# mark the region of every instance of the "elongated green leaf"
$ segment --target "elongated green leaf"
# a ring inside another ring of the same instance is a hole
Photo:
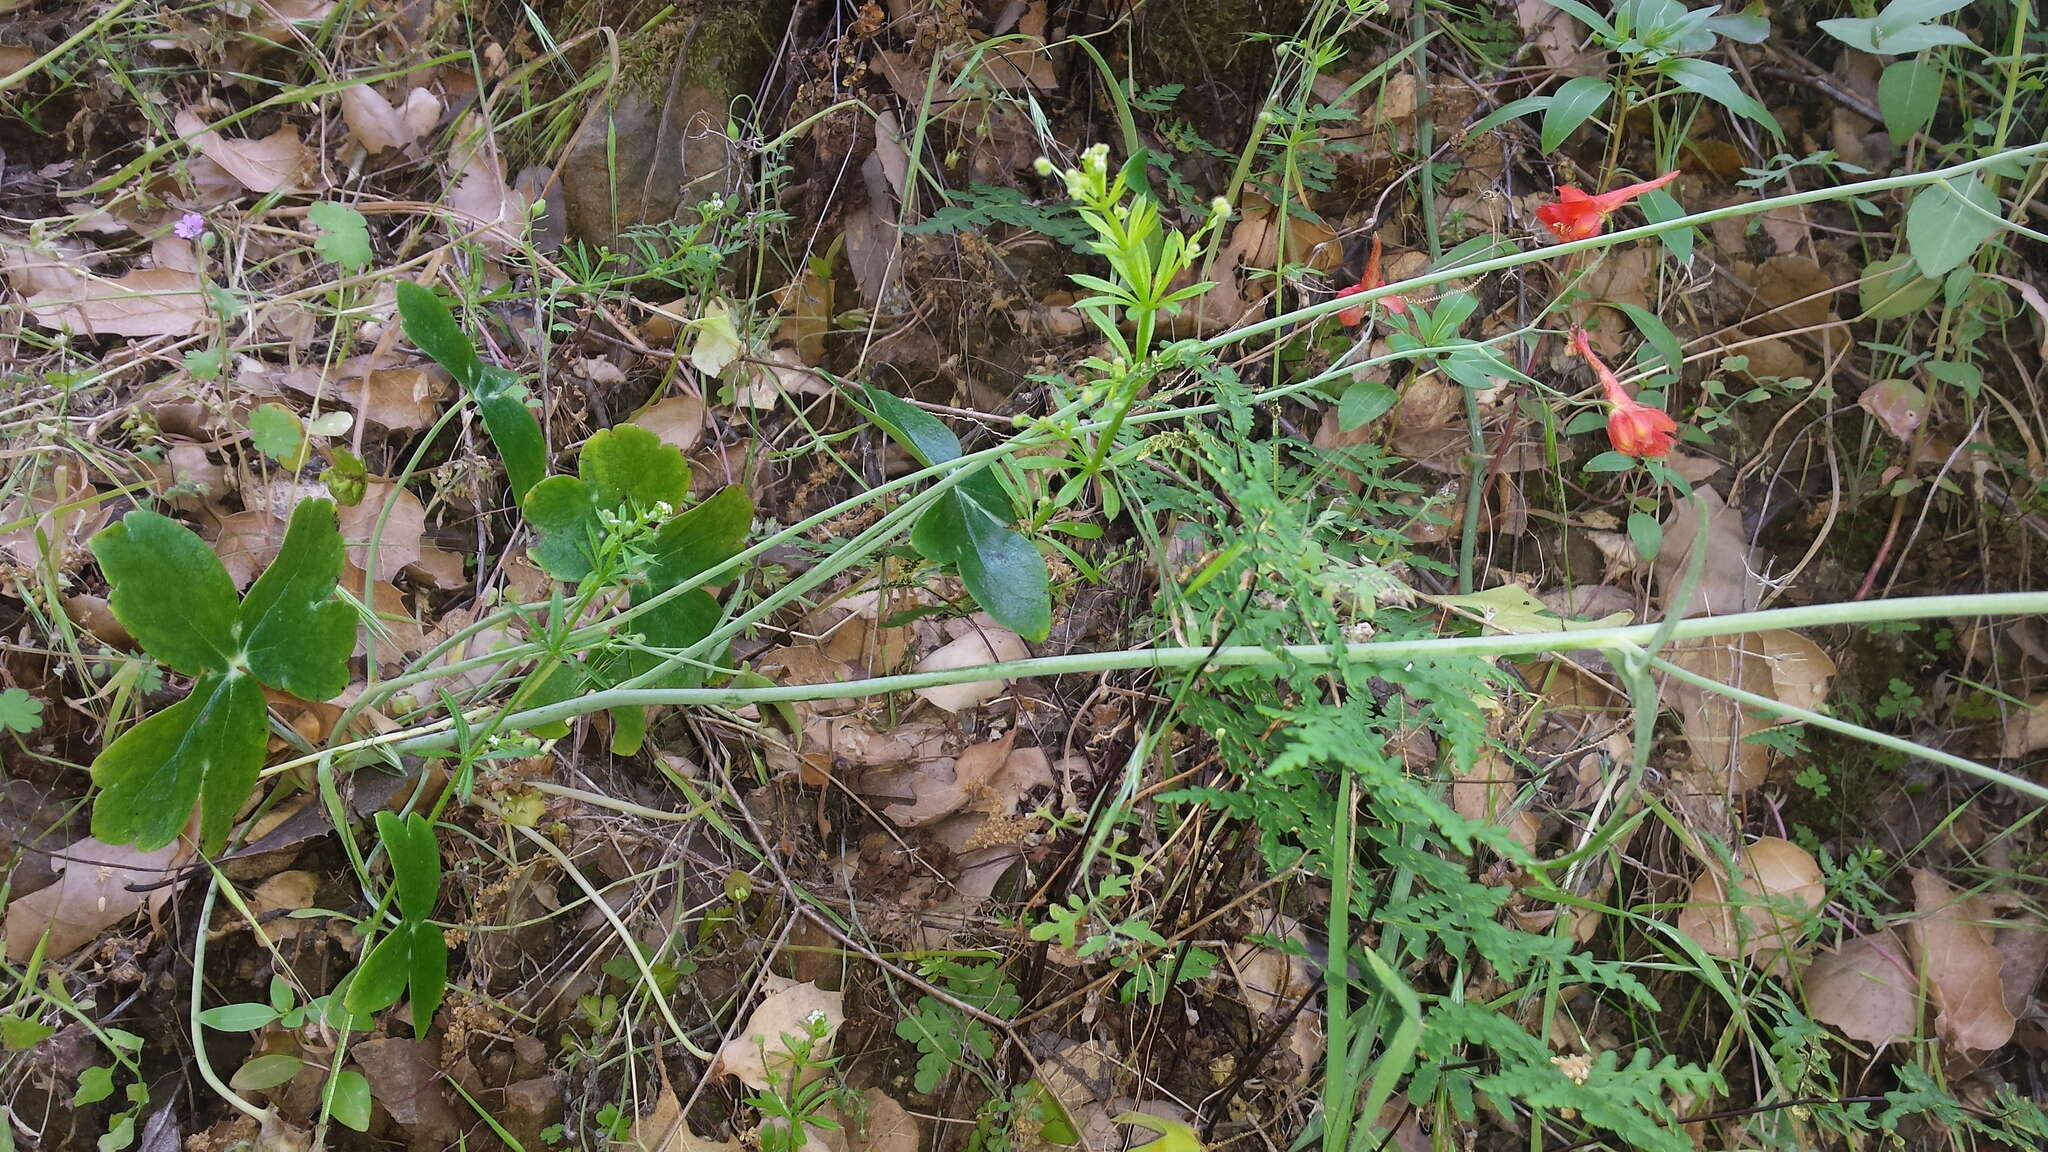
[[[1675,377],[1682,373],[1683,357],[1681,345],[1675,334],[1656,314],[1638,305],[1623,301],[1612,300],[1603,302],[1623,312],[1664,362],[1666,370]]]
[[[199,1022],[206,1027],[224,1031],[254,1031],[262,1028],[277,1020],[280,1013],[268,1005],[250,1002],[224,1005],[202,1011],[199,1015]]]
[[[430,917],[438,897],[441,867],[438,847],[432,825],[419,813],[411,813],[402,819],[390,811],[380,809],[376,814],[377,829],[391,861],[399,911],[404,920],[422,921]]]
[[[292,1080],[307,1063],[300,1057],[287,1053],[273,1053],[256,1057],[237,1069],[230,1079],[230,1086],[239,1091],[262,1091],[281,1086]]]
[[[404,996],[412,965],[411,952],[414,924],[403,923],[377,943],[349,978],[343,1006],[351,1014],[370,1014],[391,1007]]]
[[[1819,21],[1816,26],[1852,48],[1878,55],[1911,55],[1931,47],[1946,45],[1971,45],[1972,41],[1961,31],[1944,25],[1926,24],[1910,24],[1888,31],[1880,18],[1840,18]]]
[[[102,791],[94,804],[92,835],[108,843],[131,843],[150,851],[171,842],[183,828],[197,800],[202,803],[202,843],[207,852],[218,850],[260,772],[266,742],[265,703],[256,680],[245,673],[209,672],[197,680],[188,698],[140,722],[105,748],[91,765],[92,777]]]
[[[1390,411],[1399,400],[1398,393],[1383,383],[1371,381],[1359,381],[1353,383],[1345,392],[1338,405],[1339,426],[1347,432],[1362,426]]]
[[[416,1037],[426,1036],[446,989],[448,951],[440,929],[429,923],[413,923],[409,952],[410,968],[408,975],[412,1013]]]
[[[113,589],[109,602],[118,619],[152,656],[187,676],[224,671],[232,665],[238,605],[233,581],[218,558],[197,535],[174,520],[146,510],[136,510],[94,536],[89,545]]]
[[[524,401],[515,375],[501,368],[484,364],[439,295],[427,287],[401,280],[395,293],[407,338],[449,372],[476,400],[488,433],[505,466],[515,505],[546,475],[547,461],[543,436],[537,420]]]
[[[1909,250],[1922,275],[1939,279],[1968,260],[1981,245],[2001,230],[2002,205],[1975,173],[1954,182],[1954,192],[1945,184],[1928,185],[1915,195],[1908,208],[1906,233]],[[1972,211],[1971,203],[1983,211]]]
[[[533,412],[527,405],[516,377],[503,369],[486,366],[473,391],[489,437],[499,453],[506,470],[511,497],[515,505],[547,474],[548,466],[543,433]]]
[[[960,498],[943,499],[927,517],[948,508],[952,524],[958,527],[961,543],[954,558],[964,584],[977,603],[1000,624],[1030,641],[1042,641],[1049,633],[1051,621],[1048,570],[1044,559],[1024,536],[996,522]]]
[[[1468,135],[1475,137],[1483,135],[1511,119],[1550,108],[1555,98],[1553,94],[1543,94],[1518,99],[1500,107],[1473,124],[1466,130]]]
[[[1557,88],[1541,122],[1540,145],[1542,152],[1549,153],[1560,147],[1569,136],[1604,107],[1613,94],[1612,86],[1605,78],[1593,76],[1579,76],[1569,79]]]
[[[296,505],[277,557],[250,588],[238,612],[244,654],[249,667],[263,683],[307,700],[324,701],[340,693],[349,684],[348,661],[355,645],[357,618],[353,609],[334,595],[343,564],[343,544],[334,507],[325,499],[311,499]]]
[[[1661,223],[1676,219],[1686,214],[1685,210],[1667,189],[1659,188],[1647,192],[1636,201],[1646,220],[1652,223]],[[1658,234],[1658,240],[1682,263],[1690,263],[1699,235],[1698,229],[1687,227],[1668,230]]]
[[[1749,119],[1765,128],[1778,138],[1783,139],[1783,130],[1769,111],[1743,88],[1727,66],[1689,57],[1673,57],[1660,62],[1656,69],[1678,85],[1717,103],[1733,113]]]
[[[1893,62],[1884,69],[1878,84],[1878,106],[1888,134],[1894,145],[1902,147],[1918,133],[1928,127],[1936,113],[1943,84],[1943,74],[1940,69],[1923,61],[1907,59]]]
[[[961,456],[961,446],[956,436],[932,415],[889,393],[863,385],[864,398],[882,429],[909,450],[926,466],[943,463]]]

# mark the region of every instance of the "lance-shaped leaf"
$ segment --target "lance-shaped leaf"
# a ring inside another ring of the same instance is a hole
[[[278,556],[246,593],[239,614],[243,651],[248,667],[265,684],[307,700],[324,701],[340,693],[348,684],[348,661],[356,639],[357,618],[354,609],[334,595],[342,568],[343,544],[334,507],[327,499],[304,500],[295,508]]]
[[[450,373],[475,399],[489,436],[504,463],[514,502],[519,504],[548,471],[544,439],[537,419],[526,405],[516,374],[482,362],[446,304],[434,290],[403,280],[396,289],[399,310],[408,339]]]
[[[1011,500],[991,471],[980,467],[944,493],[912,528],[911,544],[934,563],[954,565],[975,602],[1001,624],[1029,640],[1043,640],[1050,630],[1049,576],[1044,559],[1025,537],[1008,527],[1015,511]],[[863,394],[879,425],[927,466],[947,462],[961,456],[959,441],[936,418],[895,396],[866,386]]]
[[[188,698],[138,723],[102,751],[90,767],[93,780],[102,790],[93,807],[93,836],[109,843],[133,843],[147,852],[166,845],[182,831],[196,800],[202,803],[202,845],[207,852],[216,851],[225,840],[235,815],[253,788],[262,763],[266,741],[265,702],[255,678],[243,672],[209,672],[200,677]]]
[[[540,482],[528,493],[522,507],[540,538],[532,553],[540,567],[558,580],[577,581],[590,573],[596,565],[596,549],[605,528],[598,513],[633,506],[648,509],[661,502],[679,506],[688,496],[690,470],[680,451],[642,427],[625,425],[597,433],[586,443],[578,459],[579,477],[555,476]]]
[[[390,857],[400,914],[406,920],[423,921],[430,918],[437,900],[441,874],[440,856],[432,825],[418,812],[401,819],[386,809],[376,813],[376,827]]]
[[[350,1013],[371,1013],[390,1007],[409,991],[416,1035],[425,1036],[445,992],[448,952],[440,929],[428,920],[438,895],[441,862],[432,825],[417,812],[401,819],[388,811],[377,812],[377,829],[391,861],[401,922],[374,947],[347,982],[343,1003]]]
[[[196,534],[168,517],[137,509],[93,537],[89,545],[113,589],[109,602],[117,617],[148,653],[188,677],[227,670],[233,662],[238,607],[234,583],[219,559]]]

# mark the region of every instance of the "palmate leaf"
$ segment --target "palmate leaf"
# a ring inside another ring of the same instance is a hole
[[[553,476],[538,483],[527,494],[521,507],[540,538],[532,553],[541,568],[556,579],[575,582],[590,574],[597,562],[596,547],[604,529],[598,513],[630,506],[649,508],[660,502],[679,506],[688,496],[690,471],[679,450],[642,427],[623,425],[593,435],[579,455],[579,477]]]
[[[113,589],[109,603],[118,618],[149,654],[187,677],[228,670],[232,662],[238,607],[234,583],[219,559],[196,534],[170,518],[144,510],[135,510],[91,539],[89,546]]]
[[[220,559],[189,529],[165,517],[139,509],[94,537],[90,545],[114,591],[109,599],[117,616],[153,657],[197,679],[187,699],[135,725],[100,752],[90,771],[101,789],[93,813],[94,836],[112,843],[134,843],[148,851],[170,842],[184,826],[196,801],[201,807],[201,842],[206,851],[218,850],[260,772],[266,741],[264,684],[311,700],[325,700],[345,689],[356,624],[354,610],[334,597],[343,552],[333,504],[310,499],[296,506],[278,556],[239,603]]]
[[[250,588],[241,605],[238,618],[243,654],[248,667],[264,684],[307,700],[324,701],[340,693],[349,682],[347,661],[355,644],[357,620],[354,609],[334,596],[343,565],[343,545],[333,504],[325,500],[304,500],[295,508],[278,556]]]
[[[107,843],[131,843],[148,852],[169,843],[184,828],[196,800],[202,802],[202,844],[209,853],[218,849],[260,772],[267,737],[265,700],[254,677],[240,672],[205,672],[186,699],[136,724],[103,750],[91,766],[92,779],[102,790],[94,803],[92,835]]]

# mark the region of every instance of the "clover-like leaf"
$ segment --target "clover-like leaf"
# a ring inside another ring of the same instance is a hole
[[[202,806],[201,843],[207,852],[218,850],[259,775],[267,738],[264,698],[254,676],[239,671],[204,673],[186,699],[139,722],[106,747],[91,765],[92,779],[102,790],[93,807],[92,834],[107,843],[133,843],[147,852],[163,846],[180,834],[197,800]]]
[[[226,671],[231,665],[235,648],[234,630],[239,610],[233,581],[217,556],[193,532],[168,517],[137,509],[93,537],[89,546],[113,588],[110,604],[117,617],[149,654],[187,676]]]
[[[313,244],[318,254],[349,271],[360,271],[370,264],[373,254],[365,219],[358,211],[344,204],[323,201],[308,205],[307,219],[320,233]]]
[[[323,701],[339,694],[348,685],[348,660],[355,644],[357,620],[354,609],[334,595],[343,565],[343,544],[334,505],[324,499],[304,500],[296,506],[277,557],[250,588],[240,608],[239,621],[243,655],[250,670],[266,685],[308,700]]]
[[[557,476],[541,481],[528,492],[522,508],[540,538],[533,553],[537,563],[550,575],[564,581],[580,580],[594,569],[603,528],[599,513],[629,507],[650,508],[661,502],[679,506],[688,496],[689,468],[680,451],[643,427],[623,425],[596,434],[586,443],[578,459],[579,477]]]

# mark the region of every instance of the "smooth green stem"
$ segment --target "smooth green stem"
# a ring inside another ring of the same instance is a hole
[[[1407,280],[1341,298],[1335,298],[1233,329],[1197,343],[1199,351],[1214,352],[1230,345],[1393,295],[1417,293],[1420,289],[1455,280],[1468,279],[1581,252],[1599,250],[1681,229],[1709,225],[1719,220],[1746,217],[1781,208],[1875,194],[1904,188],[1924,186],[1963,176],[2016,159],[2048,153],[2048,141],[2012,148],[1945,168],[1789,193],[1778,197],[1735,204],[1579,240],[1538,247],[1487,260],[1431,271]]]
[[[565,720],[618,705],[741,706],[750,704],[855,698],[969,682],[1120,670],[1173,670],[1205,666],[1232,667],[1325,666],[1427,661],[1466,656],[1534,655],[1558,651],[1638,648],[1667,639],[1725,636],[1769,630],[1942,617],[2048,614],[2048,592],[1928,597],[1816,605],[1651,624],[1554,632],[1394,641],[1345,646],[1311,645],[1148,648],[1046,657],[960,669],[867,678],[836,684],[789,685],[760,688],[614,689],[517,713],[505,721],[508,728],[518,729]],[[395,741],[399,752],[420,753],[448,748],[454,741],[453,732],[437,731]]]
[[[1729,698],[1751,708],[1847,736],[1911,756],[1928,760],[2048,803],[2048,787],[1977,763],[1944,751],[1753,693],[1700,675],[1660,659],[1651,659],[1652,667],[1678,680]]]

